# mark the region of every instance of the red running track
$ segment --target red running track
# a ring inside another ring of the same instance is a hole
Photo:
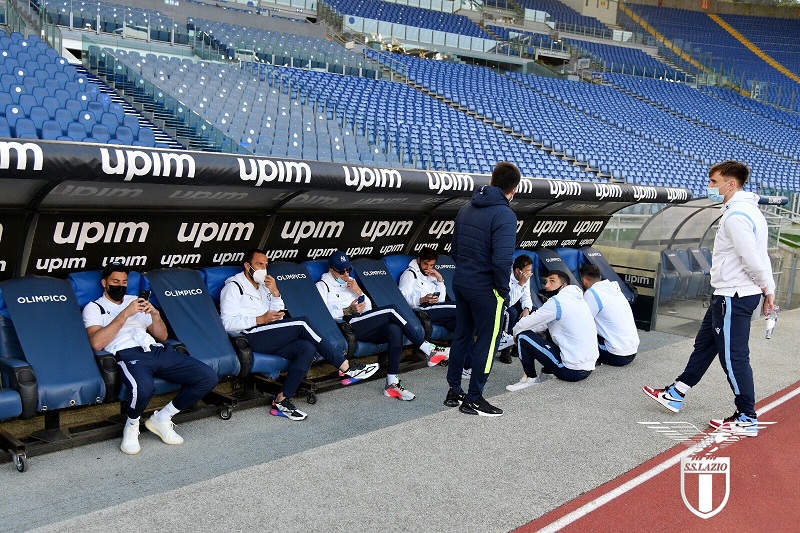
[[[629,472],[515,530],[520,533],[539,531],[640,531],[656,529],[673,532],[743,531],[800,532],[800,458],[797,453],[797,437],[800,433],[800,385],[796,384],[756,404],[760,422],[776,422],[761,431],[758,437],[744,439],[720,450],[717,455],[730,458],[730,494],[726,505],[717,515],[704,519],[696,516],[685,505],[681,495],[680,455],[688,455],[688,447],[679,445],[657,456]]]

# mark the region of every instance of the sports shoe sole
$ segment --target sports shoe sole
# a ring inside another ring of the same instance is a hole
[[[437,355],[433,356],[428,360],[427,364],[429,367],[438,366],[436,365],[446,366],[446,362],[448,361],[448,355]]]
[[[292,416],[277,409],[271,407],[270,412],[271,415],[280,417],[284,417],[292,421],[301,421],[307,419],[307,414],[304,413],[302,417],[298,417]]]
[[[758,436],[758,428],[757,424],[750,426],[743,427],[730,425],[730,423],[726,423],[719,420],[711,419],[708,424],[716,431],[728,432],[733,435],[739,436],[754,437]]]
[[[486,417],[498,417],[503,415],[503,413],[487,413],[473,408],[468,406],[466,407],[462,404],[459,408],[459,412],[470,415],[476,415]]]
[[[158,436],[165,444],[174,445],[178,445],[183,444],[182,437],[180,442],[168,442],[155,425],[149,418],[145,420],[145,425],[148,430]]]
[[[415,399],[415,396],[413,395],[409,398],[404,397],[402,394],[395,393],[393,392],[389,392],[388,390],[384,389],[384,394],[385,396],[403,401],[411,401]]]
[[[661,405],[665,408],[675,413],[679,412],[681,408],[676,408],[669,405],[667,400],[661,398],[660,395],[654,395],[655,390],[645,386],[641,388],[647,396],[655,401]]]

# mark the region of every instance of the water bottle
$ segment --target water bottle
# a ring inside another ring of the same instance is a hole
[[[779,309],[778,306],[774,306],[771,311],[766,317],[766,322],[765,339],[771,339],[778,319],[778,313]]]

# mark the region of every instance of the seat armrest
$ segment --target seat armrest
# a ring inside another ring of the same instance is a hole
[[[351,358],[355,351],[357,341],[355,332],[350,324],[346,322],[337,322],[337,324],[344,335],[347,343],[347,359]]]
[[[103,350],[95,350],[94,355],[106,388],[106,394],[104,402],[114,402],[118,401],[121,384],[120,381],[120,374],[118,365],[114,355],[107,351]]]
[[[432,329],[433,325],[431,320],[425,311],[421,309],[416,309],[415,312],[419,319],[424,331],[424,339],[431,339]]]
[[[22,407],[21,419],[26,419],[34,416],[38,407],[38,386],[33,368],[25,361],[19,359],[9,358],[4,358],[0,360],[0,372],[2,375],[3,384],[16,390],[19,394],[21,399]]]
[[[241,335],[235,335],[229,334],[230,339],[236,350],[238,358],[240,362],[240,367],[239,378],[243,378],[250,374],[253,362],[253,353],[249,343],[245,337]]]

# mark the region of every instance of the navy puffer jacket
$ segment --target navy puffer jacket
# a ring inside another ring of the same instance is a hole
[[[501,189],[486,185],[475,192],[470,203],[461,208],[456,218],[452,242],[451,254],[456,264],[453,283],[461,287],[495,289],[502,298],[507,298],[509,293],[509,282],[513,261],[513,253],[515,248],[517,219]]]

